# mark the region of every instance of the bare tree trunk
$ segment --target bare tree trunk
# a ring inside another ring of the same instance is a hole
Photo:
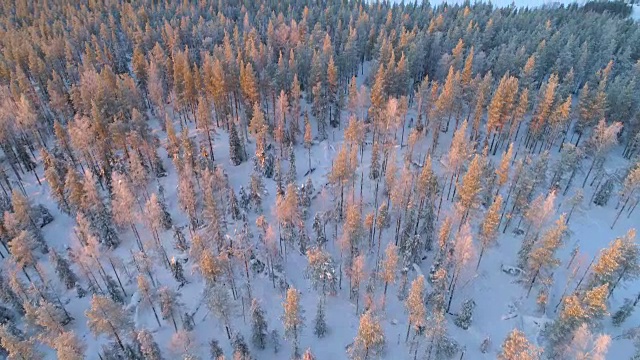
[[[596,256],[594,256],[591,261],[589,265],[586,269],[578,283],[576,285],[574,292],[577,291],[580,286],[584,280],[590,269],[596,258]]]
[[[613,229],[613,228],[617,222],[621,214],[624,210],[630,198],[630,195],[629,198],[628,196],[623,204],[623,205],[618,212],[610,228]]]
[[[595,156],[584,179],[582,186],[582,188],[584,188],[586,184],[587,180],[589,177],[596,163],[597,159]]]

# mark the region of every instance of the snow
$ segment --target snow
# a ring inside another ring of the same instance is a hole
[[[449,333],[465,348],[465,359],[495,359],[502,341],[514,327],[522,328],[531,340],[536,338],[540,321],[548,321],[536,311],[535,296],[526,297],[526,289],[502,270],[517,262],[516,256],[522,237],[508,231],[499,237],[497,245],[486,250],[479,271],[466,273],[458,284],[451,312],[458,312],[464,299],[473,298],[477,304],[472,325],[467,331],[453,325],[453,316],[447,316]],[[287,283],[300,291],[306,326],[300,340],[302,350],[310,347],[318,359],[346,359],[345,348],[352,343],[358,327],[355,303],[349,300],[347,277],[337,295],[326,298],[326,319],[329,329],[325,338],[317,339],[313,334],[313,319],[319,294],[304,275],[307,259],[297,251],[290,251],[286,258],[283,273]],[[581,273],[592,258],[615,237],[623,235],[631,227],[640,227],[640,217],[636,214],[630,218],[623,215],[614,229],[609,228],[614,216],[614,198],[604,209],[590,204],[574,214],[569,225],[571,239],[561,250],[560,255],[565,265],[575,244],[580,246]],[[180,291],[184,311],[194,313],[197,354],[208,359],[208,341],[214,337],[229,357],[232,351],[222,323],[203,304],[204,284],[198,273],[192,271],[193,264],[191,260],[184,265],[188,283],[180,289],[167,269],[158,263],[153,273],[159,283]],[[385,359],[404,359],[410,356],[404,338],[407,327],[407,318],[404,304],[396,296],[399,283],[390,284],[382,319],[386,340]],[[27,177],[25,184],[32,202],[45,204],[55,217],[54,221],[43,229],[48,243],[57,250],[79,246],[73,234],[74,220],[59,212],[46,186],[38,186],[34,178]],[[174,329],[168,320],[159,328],[150,309],[141,305],[134,277],[123,276],[136,326],[150,329],[167,358],[173,358],[169,345]],[[284,334],[281,320],[284,291],[274,288],[266,273],[251,277],[251,293],[262,303],[270,330],[275,329]],[[342,131],[337,129],[330,133],[329,139],[316,144],[311,149],[312,166],[317,169],[310,174],[316,189],[321,190],[326,184],[332,161],[343,140]],[[244,289],[242,299],[234,302],[235,315],[232,320],[232,330],[243,334],[255,359],[288,359],[291,349],[288,342],[283,340],[280,352],[275,354],[269,344],[266,350],[257,350],[250,342],[249,300]],[[88,307],[90,296],[78,300],[73,290],[64,294],[69,300],[68,309],[75,320],[68,326],[88,343],[87,359],[95,359],[106,339],[102,337],[94,338],[87,328],[84,313]],[[242,185],[247,186],[252,169],[251,160],[234,167],[229,162],[227,134],[220,132],[215,139],[215,158],[218,165],[223,166],[229,176],[229,181],[236,193]],[[179,209],[177,197],[177,173],[161,147],[160,154],[169,175],[158,180],[166,190],[167,204],[176,225],[185,225],[189,221]],[[567,273],[563,265],[555,273],[556,281],[549,294],[549,304],[546,316],[555,318],[554,306],[560,301]],[[128,231],[121,234],[123,242],[112,254],[124,258],[131,273],[135,274],[135,269],[129,260],[135,245],[132,234]],[[263,200],[264,214],[270,224],[276,224],[274,217],[275,189],[273,180],[264,179],[268,195]],[[333,201],[328,191],[320,191],[320,195],[314,199],[306,225],[310,233],[314,212],[326,210]],[[609,303],[611,313],[622,304],[624,298],[635,294],[639,289],[637,282],[616,290]],[[614,340],[608,355],[609,359],[627,358],[633,349],[629,340]],[[307,150],[299,145],[296,149],[298,184],[305,182],[302,175],[308,169]],[[607,165],[608,171],[628,166],[628,162],[620,157],[621,149],[616,149]],[[328,250],[339,260],[339,251],[331,223],[327,226]],[[169,252],[169,258],[184,256],[172,247],[172,231],[164,231],[161,238]],[[422,273],[429,273],[430,257],[409,271],[409,281]],[[366,178],[364,182],[365,206],[370,210],[375,184]],[[434,165],[444,153],[453,131],[442,134]],[[422,159],[431,139],[423,139],[416,145],[415,158]],[[606,318],[602,328],[615,337],[626,328],[613,328]],[[481,353],[480,345],[487,336],[494,342],[487,353]],[[237,268],[238,288],[244,288],[244,271]],[[625,324],[638,324],[640,312],[636,311]],[[558,214],[568,210],[562,203],[566,198],[558,196]],[[366,169],[371,147],[366,147],[362,168]],[[392,241],[393,230],[386,230],[382,241]],[[152,124],[156,135],[165,139],[157,124]],[[250,211],[248,224],[254,224],[257,215]],[[229,223],[229,233],[242,225]],[[141,236],[151,236],[140,223]],[[407,118],[415,117],[415,109],[411,109]],[[585,199],[589,199],[591,188],[586,188]],[[196,133],[193,123],[188,123],[192,134]],[[342,130],[348,121],[343,113]],[[247,152],[253,154],[253,144],[249,144]],[[288,167],[286,159],[283,163],[283,174]],[[452,205],[445,201],[443,212]],[[442,175],[444,169],[436,167],[435,171]],[[373,268],[370,256],[367,271]],[[359,86],[366,76],[358,76]],[[149,191],[156,191],[153,183],[149,185]],[[55,355],[48,351],[48,358],[54,359]],[[499,155],[492,158],[494,162],[499,161]],[[49,266],[50,276],[56,277]],[[376,295],[382,286],[377,284]],[[256,246],[258,253],[264,251]]]

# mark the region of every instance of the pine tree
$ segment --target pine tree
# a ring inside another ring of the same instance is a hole
[[[151,308],[154,314],[154,316],[160,328],[162,326],[159,319],[158,314],[155,307],[154,300],[157,294],[156,295],[155,289],[151,289],[151,286],[143,274],[139,274],[137,278],[137,282],[138,290],[141,295]]]
[[[251,200],[249,196],[246,192],[243,185],[242,187],[241,185],[238,195],[240,199],[239,203],[241,208],[245,211],[249,209],[250,202]]]
[[[284,314],[282,318],[285,330],[285,334],[288,339],[293,340],[293,356],[299,357],[299,337],[303,327],[304,327],[304,318],[302,315],[302,310],[300,306],[299,293],[295,288],[291,287],[287,290],[285,302],[283,304],[284,310]]]
[[[3,276],[0,276],[0,299],[6,304],[12,306],[14,311],[21,315],[24,315],[25,311],[23,307],[22,300],[12,288],[11,283],[8,284]]]
[[[238,333],[234,335],[233,344],[233,360],[252,360],[250,355],[248,346],[245,341],[243,336]]]
[[[559,317],[550,325],[545,328],[545,335],[548,341],[551,354],[557,354],[562,352],[562,348],[570,338],[575,330],[588,319],[588,315],[578,296],[575,294],[563,298],[562,303],[562,308]]]
[[[300,83],[298,79],[298,74],[294,73],[290,91],[290,97],[289,102],[291,106],[291,116],[292,118],[290,128],[291,126],[291,135],[293,144],[297,144],[297,137],[301,130],[299,123],[299,119],[301,115],[301,105],[300,101],[301,95]],[[305,145],[306,143],[306,126],[308,119],[305,111],[305,122],[304,126],[305,138]]]
[[[455,70],[453,66],[450,66],[444,83],[440,95],[435,103],[435,107],[440,115],[447,118],[447,122],[445,132],[448,132],[449,124],[451,117],[453,116],[454,104],[458,97],[459,93],[459,83],[460,73]]]
[[[281,235],[283,240],[285,240],[285,244],[294,244],[297,237],[295,229],[299,228],[300,220],[300,211],[298,201],[297,189],[294,184],[289,184],[284,195],[278,196],[276,200],[276,216],[282,228]]]
[[[542,193],[530,203],[524,214],[524,218],[527,225],[524,239],[519,253],[520,261],[519,266],[523,267],[534,245],[537,241],[540,233],[554,212],[554,204],[556,196],[554,190],[548,194],[545,199]]]
[[[210,354],[210,358],[213,360],[224,360],[224,355],[223,351],[218,342],[216,339],[213,339],[209,341]]]
[[[200,223],[200,219],[198,216],[198,199],[194,182],[194,177],[193,168],[188,163],[185,164],[178,180],[178,201],[181,208],[188,216],[190,225],[192,230],[196,229]]]
[[[386,78],[384,66],[384,63],[380,63],[379,67],[376,73],[370,94],[371,106],[369,110],[369,117],[372,118],[372,123],[376,125],[383,115],[383,108],[386,101],[386,86],[385,82]]]
[[[71,321],[70,317],[65,312],[60,305],[52,303],[46,300],[39,301],[38,307],[35,310],[35,324],[44,331],[42,335],[53,339],[54,334],[59,334],[63,332],[63,325]],[[25,306],[27,313],[25,317],[29,318],[29,312],[27,307]]]
[[[50,256],[51,262],[55,264],[55,270],[60,280],[65,286],[69,290],[75,288],[78,282],[78,278],[76,274],[72,270],[67,260],[61,256],[54,250],[50,252]]]
[[[280,339],[281,338],[279,332],[276,330],[278,329],[273,329],[270,334],[271,343],[273,344],[274,349],[274,353],[278,353],[281,346]]]
[[[312,114],[315,118],[317,123],[318,131],[318,136],[320,140],[324,140],[328,137],[327,130],[327,121],[326,116],[327,104],[326,93],[324,90],[325,87],[321,81],[319,81],[311,88],[312,92]]]
[[[462,310],[457,315],[454,322],[456,326],[466,330],[470,327],[472,319],[474,309],[476,305],[472,299],[468,299],[463,302],[462,306]]]
[[[203,235],[204,239],[209,243],[216,246],[218,250],[222,249],[224,241],[224,236],[225,224],[222,216],[222,212],[219,208],[218,201],[215,196],[214,191],[215,186],[213,177],[205,176],[205,181],[204,204],[202,214],[203,221],[205,225],[204,227],[206,231]]]
[[[250,183],[250,196],[251,202],[255,210],[261,213],[262,209],[262,199],[264,195],[264,185],[262,180],[262,176],[254,172],[251,176]]]
[[[313,288],[317,290],[320,286],[322,290],[323,295],[328,291],[334,294],[337,288],[337,280],[335,264],[329,253],[325,251],[320,247],[314,247],[307,251],[308,266],[306,270],[306,274],[310,278]]]
[[[114,337],[122,350],[125,351],[124,343],[122,341],[122,332],[126,333],[134,327],[129,317],[120,305],[116,303],[108,297],[93,295],[91,302],[91,308],[84,313],[88,319],[87,324],[92,333],[95,335],[105,334],[109,337]]]
[[[282,171],[280,159],[279,157],[275,159],[274,174],[273,178],[276,184],[276,194],[280,196],[284,195],[284,191]]]
[[[609,285],[605,284],[588,290],[586,290],[581,300],[587,316],[588,320],[592,321],[592,322],[601,318],[607,313],[607,304],[606,304],[608,292],[608,286]]]
[[[228,205],[229,212],[233,220],[239,220],[241,217],[241,213],[239,205],[238,200],[232,187],[229,190],[229,207]]]
[[[193,352],[196,345],[193,332],[189,330],[183,329],[173,334],[170,340],[169,346],[175,355],[183,356],[183,359],[189,359]]]
[[[541,272],[549,271],[559,265],[559,261],[555,256],[556,251],[560,246],[566,233],[567,229],[564,213],[555,223],[553,227],[552,227],[543,234],[539,246],[531,251],[527,263],[527,280],[529,283],[528,293],[530,292],[534,284]]]
[[[171,271],[173,276],[175,280],[181,284],[185,284],[187,282],[185,277],[184,276],[184,272],[182,264],[174,258],[172,258],[170,263],[171,267]]]
[[[310,348],[306,348],[308,349],[303,353],[302,358],[302,360],[315,360],[316,358],[312,353]]]
[[[212,133],[215,133],[213,128],[212,122],[213,120],[211,116],[210,105],[206,97],[200,96],[198,100],[197,111],[197,115],[196,117],[198,128],[205,133],[209,148],[209,156],[211,156],[211,161],[215,161],[213,145]]]
[[[243,147],[240,139],[237,132],[235,124],[232,124],[230,128],[229,142],[230,150],[230,160],[234,166],[240,165],[245,159]]]
[[[360,285],[363,280],[365,276],[364,261],[364,255],[361,254],[352,259],[351,266],[348,273],[350,280],[350,297],[352,300],[355,296],[356,302],[356,314],[359,310],[360,289]]]
[[[170,230],[173,226],[173,222],[170,214],[167,208],[166,200],[163,186],[159,184],[158,189],[158,202],[162,211],[162,224],[165,230]]]
[[[512,117],[514,102],[518,87],[518,81],[515,77],[505,74],[501,79],[487,110],[487,142],[489,137],[491,138],[490,150],[494,150],[496,135],[502,135],[502,131],[508,118]]]
[[[385,250],[385,256],[384,260],[382,264],[382,271],[381,277],[385,284],[384,291],[384,295],[386,299],[387,290],[389,283],[394,284],[396,276],[395,274],[397,269],[399,257],[397,248],[394,244],[390,242],[387,246]]]
[[[18,233],[18,235],[13,238],[9,245],[9,249],[16,265],[21,269],[30,282],[32,281],[25,269],[31,267],[38,272],[36,265],[36,258],[32,251],[36,247],[36,243],[30,233],[24,230]]]
[[[128,226],[132,229],[138,243],[139,249],[142,250],[143,246],[134,221],[137,214],[135,201],[136,199],[131,188],[129,181],[123,176],[115,172],[112,175],[113,192],[112,199],[112,206],[114,217],[114,221],[116,225],[122,228]]]
[[[45,178],[49,185],[51,193],[56,201],[60,209],[65,213],[70,214],[71,209],[65,195],[65,188],[63,178],[57,168],[53,165],[47,166],[45,161]],[[42,155],[46,154],[44,151]]]
[[[335,127],[339,126],[340,122],[340,110],[338,107],[338,84],[338,70],[336,66],[332,55],[330,55],[327,65],[327,90],[326,88],[327,96],[327,105],[329,109],[330,122],[331,126]]]
[[[76,170],[71,167],[68,167],[66,173],[65,182],[65,186],[64,184],[66,198],[68,199],[69,204],[73,211],[77,211],[80,208],[83,196],[83,187]]]
[[[295,160],[295,152],[293,146],[289,146],[289,168],[286,177],[286,183],[289,184],[295,184],[297,176]]]
[[[481,180],[481,166],[480,162],[481,160],[479,156],[475,155],[470,164],[466,173],[462,179],[459,189],[459,205],[462,216],[461,225],[467,217],[471,209],[477,206],[479,195],[482,187]]]
[[[162,207],[155,193],[149,197],[149,199],[146,204],[145,209],[146,221],[155,241],[150,247],[155,250],[164,261],[166,266],[169,266],[169,260],[163,245],[162,244],[159,235],[162,229],[166,229],[165,224],[165,215]]]
[[[37,350],[35,340],[34,338],[26,338],[18,333],[18,330],[14,327],[10,327],[11,324],[5,324],[0,327],[0,345],[5,349],[8,354],[7,359],[12,360],[37,360],[44,359],[44,354]]]
[[[170,318],[173,324],[174,328],[176,332],[178,331],[177,324],[175,318],[175,314],[180,306],[178,298],[180,294],[172,290],[166,286],[158,288],[158,293],[160,305],[160,311],[164,320],[168,320]]]
[[[630,169],[623,183],[623,187],[620,196],[618,205],[621,209],[617,213],[611,228],[616,225],[615,224],[622,213],[627,207],[627,205],[631,199],[635,197],[634,203],[635,204],[631,206],[627,217],[630,217],[632,213],[639,201],[637,195],[633,195],[636,191],[640,190],[640,162],[634,166],[634,167]]]
[[[316,315],[314,319],[314,334],[319,338],[324,337],[327,332],[327,326],[325,318],[325,308],[324,310],[325,304],[324,299],[321,298],[318,302],[317,305]]]
[[[329,180],[336,190],[337,191],[338,188],[340,193],[339,212],[340,219],[343,215],[344,201],[344,191],[345,185],[347,185],[353,174],[352,170],[349,165],[348,150],[346,146],[342,146],[335,159],[332,166],[331,172],[329,175]]]
[[[605,359],[611,340],[610,336],[602,334],[596,337],[592,334],[587,324],[582,324],[572,335],[572,340],[562,352],[562,355],[569,358],[580,359],[589,359],[600,360]]]
[[[119,284],[109,275],[104,276],[104,280],[109,296],[113,301],[118,303],[124,306],[125,300],[125,296],[121,290],[123,288],[118,286]]]
[[[313,141],[311,125],[309,121],[308,114],[306,111],[304,114],[304,147],[307,149],[308,153],[308,157],[309,175],[311,172],[311,148],[313,144]]]
[[[140,349],[144,359],[153,360],[163,360],[160,349],[158,345],[153,338],[152,334],[147,330],[143,329],[136,332],[136,338],[140,345]]]
[[[497,233],[499,225],[501,208],[502,208],[502,199],[501,195],[497,195],[492,204],[489,208],[480,226],[480,233],[479,233],[481,244],[481,250],[478,257],[478,262],[476,266],[476,270],[478,269],[483,255],[486,248],[494,243],[497,237]]]
[[[632,314],[640,298],[640,297],[636,297],[636,299],[632,300],[626,297],[623,304],[612,316],[612,322],[614,326],[618,327],[624,323]]]
[[[378,260],[380,257],[381,240],[382,234],[384,229],[388,228],[390,225],[390,216],[388,207],[387,203],[383,203],[378,210],[378,214],[376,220],[376,226],[378,233],[378,243],[377,247],[378,247],[376,259]]]
[[[603,165],[607,154],[618,142],[618,134],[622,129],[622,123],[618,122],[614,122],[608,126],[604,119],[601,119],[594,129],[591,138],[589,139],[587,148],[590,154],[593,158],[582,185],[584,187],[592,171],[599,168]]]
[[[408,341],[410,330],[413,326],[416,337],[422,333],[426,322],[425,293],[425,281],[424,276],[420,275],[416,279],[412,281],[408,296],[405,302],[405,306],[408,312],[408,327],[405,341]]]
[[[558,84],[558,75],[554,73],[550,76],[548,81],[540,88],[538,96],[539,100],[536,108],[533,114],[531,126],[531,131],[535,140],[538,140],[544,129],[551,114],[553,106],[556,100],[556,91]],[[532,143],[532,147],[536,147],[537,141]]]
[[[474,257],[474,252],[471,233],[470,232],[470,226],[467,221],[461,228],[461,229],[456,235],[452,249],[452,256],[450,259],[453,268],[451,274],[452,278],[449,287],[449,297],[446,308],[447,313],[450,309],[457,282],[461,274],[469,262]]]
[[[505,185],[507,181],[509,176],[510,164],[512,160],[513,154],[513,143],[511,143],[507,151],[502,155],[499,166],[496,170],[498,191]]]
[[[229,339],[231,339],[232,330],[231,329],[231,317],[234,311],[234,305],[231,300],[228,289],[220,284],[215,284],[214,286],[210,286],[208,290],[208,299],[207,306],[220,320],[224,325]]]
[[[258,300],[254,298],[251,304],[252,333],[252,341],[254,345],[261,349],[264,349],[266,345],[266,340],[269,332],[268,331],[264,310],[262,309]]]
[[[165,123],[165,127],[167,134],[167,139],[166,148],[169,159],[173,159],[179,154],[180,148],[180,143],[176,134],[175,128],[174,128],[172,120],[166,115]]]
[[[373,313],[369,310],[360,316],[359,328],[355,339],[352,346],[348,351],[350,359],[367,360],[370,355],[377,356],[383,350],[385,342],[384,332],[379,321]]]
[[[33,216],[35,212],[29,199],[24,196],[16,189],[14,189],[11,196],[12,205],[14,218],[21,230],[27,230],[44,255],[48,252],[48,246],[46,243],[40,227],[36,223]]]
[[[377,180],[380,175],[380,166],[379,151],[379,147],[378,143],[374,143],[372,147],[370,167],[369,178],[372,180]]]
[[[542,352],[542,350],[529,342],[523,333],[517,329],[513,329],[509,334],[503,343],[501,351],[498,356],[498,360],[535,360],[539,359]]]
[[[188,312],[185,312],[183,316],[183,327],[182,331],[184,331],[188,332],[192,331],[195,326],[194,315]],[[180,332],[179,330],[178,333]]]
[[[57,359],[64,360],[81,360],[85,359],[86,345],[83,341],[79,339],[73,331],[64,331],[58,335],[52,343],[53,347],[56,351]]]

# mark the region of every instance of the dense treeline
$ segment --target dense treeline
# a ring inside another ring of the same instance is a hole
[[[627,17],[631,15],[632,11],[632,6],[633,2],[619,1],[589,1],[584,4],[583,9],[586,11],[592,11],[600,13],[608,12],[612,14],[618,15],[622,17]]]
[[[61,359],[83,359],[87,345],[73,332],[65,298],[92,296],[86,315],[90,332],[112,340],[99,351],[100,359],[162,359],[161,350],[149,329],[136,329],[124,305],[135,291],[157,324],[175,329],[170,348],[185,359],[197,359],[193,345],[194,313],[181,304],[178,291],[196,276],[204,285],[203,305],[217,318],[233,348],[233,359],[251,359],[247,343],[235,326],[235,305],[250,306],[253,345],[262,351],[268,342],[278,352],[280,335],[268,329],[265,311],[252,295],[252,275],[257,262],[284,298],[282,322],[295,358],[314,359],[299,346],[304,325],[299,291],[288,285],[284,268],[287,257],[300,253],[309,260],[305,274],[320,295],[313,331],[319,337],[326,335],[325,299],[343,289],[343,274],[361,324],[348,352],[353,359],[366,359],[384,352],[385,336],[380,321],[390,284],[398,283],[398,297],[409,313],[406,340],[413,357],[451,358],[462,349],[446,329],[449,315],[461,329],[469,329],[476,302],[466,298],[456,315],[454,297],[470,268],[479,269],[484,253],[510,228],[522,234],[517,267],[527,298],[533,290],[542,315],[554,305],[559,317],[545,329],[545,356],[577,359],[586,347],[592,357],[606,353],[610,337],[592,333],[607,314],[607,300],[619,285],[640,276],[640,253],[633,230],[615,240],[584,269],[573,263],[579,252],[577,246],[566,269],[573,271],[557,304],[548,304],[560,249],[569,237],[568,224],[585,200],[603,207],[616,195],[614,227],[620,216],[630,218],[640,200],[640,26],[628,18],[629,7],[621,2],[520,9],[483,4],[430,7],[427,3],[402,5],[359,1],[135,1],[1,1],[0,5],[0,144],[4,158],[0,166],[0,237],[2,262],[14,267],[0,275],[1,308],[0,344],[11,359],[39,359],[45,344]],[[64,250],[47,243],[40,222],[46,211],[31,202],[27,179],[33,177],[52,197],[62,212],[75,220],[73,246]],[[345,133],[326,178],[333,201],[329,209],[310,213],[317,194],[312,179],[312,148],[337,130]],[[543,352],[516,329],[504,340],[500,359],[538,359]],[[240,188],[231,184],[223,162],[216,158],[221,142],[227,146],[231,167],[253,161],[252,174]],[[177,173],[177,209],[171,209],[159,179]],[[604,164],[619,143],[625,168],[612,174]],[[299,187],[295,156],[309,157],[305,183]],[[612,320],[621,325],[638,303],[629,299]],[[431,273],[408,280],[412,264],[430,265]],[[171,273],[175,284],[161,284],[155,274],[160,267]],[[275,182],[275,202],[266,203],[265,179]],[[211,359],[225,358],[217,340],[210,341]],[[134,244],[124,259],[113,252],[129,240]],[[188,258],[195,274],[187,275],[181,258]],[[555,214],[560,196],[569,214]],[[374,190],[372,197],[362,193],[365,178]],[[188,219],[184,227],[173,221],[179,212]],[[167,230],[174,236],[171,247],[162,239]],[[48,277],[47,265],[59,276],[57,283]],[[637,329],[624,335],[639,340]]]

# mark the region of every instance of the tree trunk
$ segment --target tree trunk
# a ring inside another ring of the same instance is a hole
[[[451,305],[455,289],[457,281],[458,276],[457,271],[455,271],[451,282],[450,289],[450,293],[446,310],[446,312],[449,312]]]
[[[381,242],[381,234],[382,236],[383,229],[379,229],[378,236],[377,252],[376,261],[376,273],[377,273],[380,261]]]
[[[640,201],[636,201],[630,209],[629,213],[628,214],[627,218],[630,218],[631,215],[637,206],[639,202]]]
[[[213,148],[213,143],[211,137],[209,126],[208,123],[205,127],[206,129],[207,137],[210,149],[210,154],[212,163],[215,160]]]
[[[574,290],[574,292],[576,292],[582,283],[589,271],[596,258],[596,256],[594,256],[591,261],[589,265],[583,274],[581,278],[577,284]]]
[[[565,223],[567,226],[573,213],[575,208],[577,205],[578,204],[574,204],[571,208],[569,213],[568,214],[567,218],[565,222]]]
[[[623,271],[622,271],[611,288],[610,287],[609,292],[607,298],[608,299],[613,293],[613,292],[618,285],[619,283],[626,273],[628,269],[625,265],[625,267]]]
[[[124,295],[127,296],[128,296],[124,288],[118,273],[110,257],[108,257],[109,262],[115,275],[120,287],[121,287],[122,290]]]
[[[630,198],[631,197],[627,197],[623,205],[618,212],[610,228],[613,229],[613,228],[617,222],[621,214],[624,210]]]
[[[582,188],[584,188],[586,184],[588,177],[589,179],[590,174],[594,167],[596,163],[597,158],[595,156],[584,179],[582,186]]]
[[[175,332],[178,332],[177,324],[173,312],[171,312],[171,316],[172,322],[173,323]]]
[[[539,274],[540,270],[540,268],[538,268],[535,273],[530,283],[527,294],[527,298],[529,296],[535,282]]]
[[[116,338],[118,344],[120,348],[124,351],[125,351],[125,348],[113,324],[109,321],[108,322],[109,326],[110,326],[115,338]],[[105,316],[106,318],[106,314],[104,314]]]
[[[156,310],[150,298],[148,300],[154,314],[154,315],[159,327],[161,327],[162,326],[160,321]]]
[[[478,260],[476,268],[476,273],[478,269],[485,250],[485,248],[484,243],[481,248],[481,250],[479,254]]]

